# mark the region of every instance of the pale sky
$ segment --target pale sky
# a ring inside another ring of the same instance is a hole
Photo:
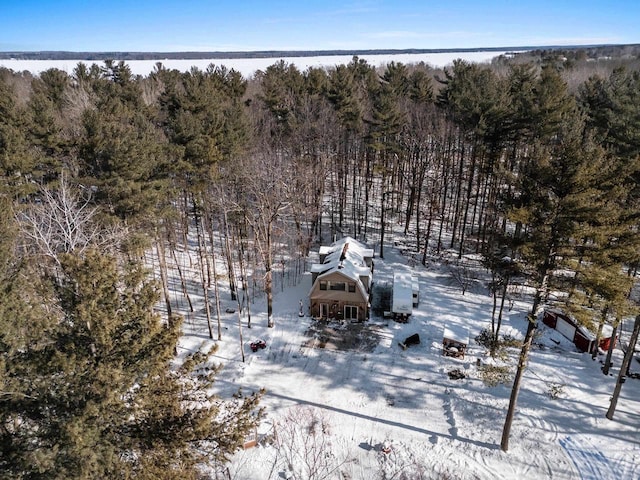
[[[640,43],[640,0],[560,0],[522,1],[420,0],[290,1],[120,0],[102,1],[80,0],[0,0],[0,51],[24,51],[45,50],[129,52],[289,50],[425,49]]]

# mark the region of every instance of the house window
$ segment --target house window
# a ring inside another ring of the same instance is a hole
[[[321,281],[319,286],[320,290],[327,290],[327,282],[325,281]]]
[[[356,285],[354,283],[350,283],[348,286],[348,290],[350,293],[354,293],[356,290]]]
[[[344,282],[333,282],[330,284],[330,288],[331,290],[340,291],[344,291],[346,290],[346,286]]]
[[[344,318],[347,319],[357,319],[358,317],[358,307],[356,306],[350,306],[348,305],[344,307]]]

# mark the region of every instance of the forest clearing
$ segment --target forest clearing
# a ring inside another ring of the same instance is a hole
[[[481,269],[464,297],[447,267],[434,259],[427,268],[409,266],[409,257],[392,248],[384,260],[376,259],[376,281],[390,281],[394,271],[411,271],[419,276],[423,298],[407,324],[373,315],[367,323],[321,322],[299,314],[299,300],[305,300],[310,288],[310,274],[299,276],[299,283],[276,289],[275,304],[276,328],[267,328],[263,301],[252,306],[252,329],[244,329],[245,362],[239,353],[237,312],[223,315],[223,341],[209,341],[201,298],[193,305],[197,315],[189,315],[179,349],[183,353],[214,342],[219,348],[213,359],[224,366],[217,377],[215,391],[222,396],[232,396],[239,388],[245,393],[266,389],[262,402],[267,414],[258,429],[258,446],[236,454],[231,465],[215,478],[254,479],[298,478],[515,479],[606,479],[637,478],[640,473],[640,379],[626,381],[614,421],[604,418],[616,378],[601,375],[603,354],[595,361],[541,322],[524,379],[509,453],[501,452],[499,442],[511,386],[511,373],[495,385],[483,380],[482,365],[508,365],[512,374],[516,349],[503,361],[491,359],[485,348],[472,339],[465,360],[442,356],[443,326],[449,324],[468,327],[473,338],[490,323],[491,304]],[[513,338],[523,338],[530,299],[527,295],[516,295],[502,327]],[[307,435],[311,424],[321,418],[328,428],[310,445],[280,425],[296,426],[299,435]],[[397,342],[418,331],[421,344],[402,351]],[[268,348],[251,353],[249,343],[255,338],[265,339]],[[273,444],[280,428],[294,446]],[[616,348],[612,375],[616,375],[623,353]],[[452,380],[447,373],[462,370],[464,379]],[[640,371],[640,363],[634,360],[631,370]],[[286,466],[296,454],[293,469]],[[320,453],[322,460],[310,460]]]

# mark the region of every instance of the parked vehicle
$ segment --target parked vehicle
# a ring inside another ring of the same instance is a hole
[[[266,348],[266,343],[264,340],[260,339],[259,340],[255,340],[255,341],[250,343],[250,347],[253,352],[257,352],[258,349],[262,349]]]

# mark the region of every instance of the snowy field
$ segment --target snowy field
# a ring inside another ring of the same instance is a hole
[[[394,271],[411,271],[420,281],[420,304],[406,325],[374,315],[365,325],[332,323],[322,330],[313,319],[298,314],[307,312],[311,277],[304,273],[296,284],[286,277],[276,278],[275,328],[266,328],[266,307],[259,297],[251,306],[252,329],[248,329],[243,317],[245,363],[241,360],[237,313],[223,313],[223,341],[209,341],[202,300],[196,297],[200,275],[192,270],[194,314],[187,314],[185,301],[177,291],[174,297],[186,318],[179,353],[218,343],[215,359],[223,366],[217,378],[217,393],[227,399],[240,389],[245,393],[266,389],[262,403],[267,414],[258,431],[259,445],[238,453],[220,479],[332,478],[341,479],[568,479],[599,480],[640,478],[640,380],[629,379],[623,386],[613,422],[605,418],[623,352],[615,350],[612,376],[602,376],[601,363],[576,350],[570,342],[541,324],[522,384],[508,453],[502,452],[499,447],[512,382],[490,386],[481,379],[480,368],[492,361],[473,339],[464,360],[442,356],[441,344],[444,325],[468,329],[472,339],[489,324],[492,303],[480,268],[475,281],[463,296],[446,263],[432,259],[426,268],[409,256],[388,245],[384,260],[376,258],[374,282],[391,282]],[[523,334],[530,298],[514,293],[501,331],[520,338]],[[293,458],[295,447],[302,457],[316,455],[316,476],[302,474],[301,457]],[[397,344],[413,333],[420,334],[421,343],[404,350]],[[220,294],[222,310],[238,308],[226,292]],[[252,353],[249,343],[260,338],[266,340],[267,348]],[[458,368],[466,377],[455,381],[447,374]],[[321,430],[305,421],[310,416],[320,420]],[[640,364],[634,359],[631,370],[640,371]],[[509,362],[515,370],[515,349]],[[289,448],[275,448],[279,441]],[[292,430],[303,436],[293,438]]]
[[[169,59],[160,61],[167,69],[175,69],[185,72],[195,66],[204,71],[211,64],[224,65],[229,69],[233,68],[247,78],[251,77],[258,70],[264,70],[281,59],[290,64],[295,64],[302,72],[310,67],[324,67],[328,68],[343,64],[348,64],[352,59],[352,55],[337,55],[331,56],[264,58],[226,59],[177,60]],[[492,59],[507,52],[491,51],[487,52],[479,51],[477,52],[457,52],[418,54],[366,55],[358,56],[372,66],[380,67],[392,62],[407,64],[412,64],[424,62],[435,68],[441,68],[452,63],[456,59],[460,58],[468,61],[477,63],[488,62]],[[35,75],[50,68],[56,68],[71,74],[79,62],[87,64],[96,63],[100,65],[105,63],[80,60],[34,60],[0,59],[0,67],[4,67],[17,72],[28,71]],[[158,60],[133,60],[127,62],[133,73],[145,76],[154,70]]]

